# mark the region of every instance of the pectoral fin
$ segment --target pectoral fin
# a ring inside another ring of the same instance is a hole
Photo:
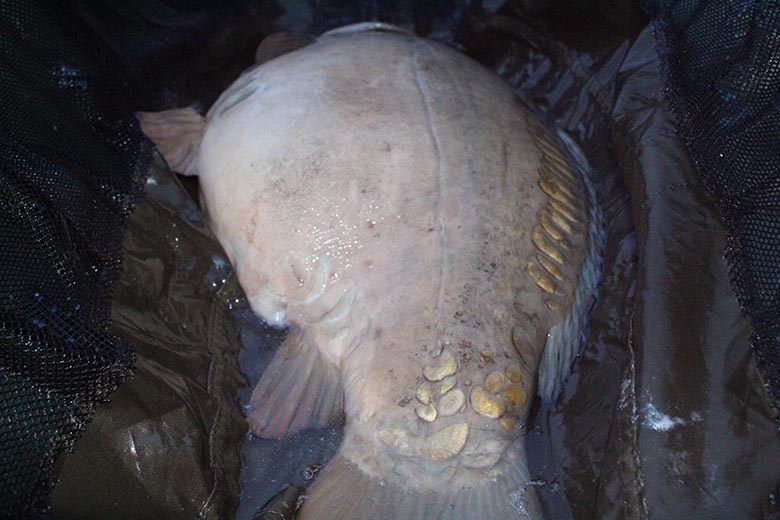
[[[153,141],[158,150],[172,170],[183,175],[197,175],[197,161],[201,142],[205,128],[206,122],[205,118],[192,107],[156,112],[140,112],[136,113],[141,129],[148,138]]]
[[[338,367],[324,359],[308,334],[298,329],[293,329],[263,374],[252,395],[247,420],[253,433],[264,438],[280,438],[306,428],[322,427],[343,420],[343,392]]]

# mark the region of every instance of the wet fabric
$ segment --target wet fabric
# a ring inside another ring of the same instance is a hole
[[[90,2],[8,2],[0,6],[0,223],[0,516],[33,516],[50,511],[56,463],[67,466],[61,452],[71,450],[98,404],[107,401],[112,391],[129,378],[136,363],[136,351],[145,336],[112,330],[111,296],[121,272],[126,276],[128,264],[122,264],[124,229],[133,207],[141,198],[154,150],[139,131],[133,112],[150,99],[170,99],[172,79],[183,65],[206,78],[214,63],[192,51],[205,43],[195,28],[212,18],[203,9],[188,18],[171,6],[149,3],[101,4]],[[141,358],[132,385],[145,391],[121,420],[112,417],[111,427],[93,423],[90,439],[108,430],[111,441],[122,434],[112,429],[130,417],[154,424],[151,418],[159,416],[163,431],[183,434],[191,443],[204,445],[197,457],[184,457],[175,469],[191,478],[164,479],[175,497],[150,503],[145,494],[133,494],[130,490],[152,486],[151,471],[144,472],[136,486],[128,485],[126,494],[132,506],[124,510],[167,512],[200,499],[221,515],[224,495],[236,496],[236,477],[216,475],[224,470],[222,458],[237,471],[237,456],[212,456],[228,434],[209,430],[215,420],[211,394],[176,397],[180,379],[193,369],[204,388],[211,364],[176,364],[176,377],[164,378],[160,392],[171,399],[152,399],[142,383],[147,362]],[[130,481],[115,474],[116,464],[110,473],[98,473],[93,466],[84,466],[74,476],[93,486],[74,487],[73,501],[94,512],[98,503],[84,500],[85,495],[119,504],[112,496],[93,493],[104,485],[115,491],[118,483]],[[103,449],[95,442],[78,451],[104,464],[115,447],[102,437]],[[252,5],[220,6],[225,24],[240,18]],[[148,70],[145,53],[161,49],[157,72]],[[216,390],[230,394],[227,403],[234,407],[234,387],[229,384]],[[191,414],[162,415],[183,405],[191,407]],[[234,428],[244,429],[240,415],[235,411]],[[166,31],[174,33],[189,43],[176,42]],[[160,467],[171,466],[171,457],[160,461]],[[238,54],[243,46],[225,45]],[[230,27],[237,32],[244,26],[237,22]],[[132,395],[132,390],[122,387],[122,396]],[[177,61],[176,67],[165,66],[166,60]],[[196,63],[180,59],[183,53]],[[142,438],[155,441],[151,433]],[[165,447],[182,444],[180,439]]]
[[[244,402],[285,333],[266,328],[253,316],[193,200],[198,186],[185,179],[186,190],[159,164],[135,127],[132,112],[198,104],[204,108],[252,61],[257,43],[276,29],[313,35],[356,20],[381,19],[454,45],[506,78],[521,97],[573,136],[588,157],[608,221],[605,272],[586,343],[560,399],[552,406],[537,404],[528,427],[527,449],[532,476],[548,518],[776,518],[779,475],[776,424],[751,354],[751,336],[765,382],[772,382],[774,328],[759,334],[762,319],[769,323],[776,300],[772,241],[760,241],[773,218],[771,155],[777,133],[764,132],[775,114],[773,81],[760,81],[752,92],[743,80],[763,65],[772,73],[771,35],[758,22],[771,19],[770,3],[738,3],[717,13],[709,2],[661,2],[652,11],[666,25],[655,25],[631,2],[479,2],[236,2],[219,6],[161,1],[153,2],[24,3],[25,7],[0,7],[1,92],[0,227],[0,351],[2,511],[49,511],[52,469],[57,458],[58,481],[51,513],[54,518],[230,518],[248,518],[288,484],[305,485],[340,443],[340,429],[313,430],[279,441],[246,438],[239,402]],[[104,400],[135,363],[135,375],[100,406],[70,455],[56,456],[72,445],[98,401]],[[744,47],[721,27],[736,15],[747,41]],[[89,379],[73,379],[73,366],[92,368]],[[720,82],[701,81],[706,73],[719,74]],[[755,182],[730,184],[748,173]],[[755,334],[740,303],[756,322]],[[80,331],[75,347],[67,331]],[[235,369],[239,357],[246,380]]]
[[[727,233],[727,256],[734,287],[741,305],[752,320],[754,329],[751,340],[760,373],[776,407],[780,404],[780,226],[780,167],[776,158],[780,145],[780,68],[780,38],[777,33],[780,22],[780,6],[773,2],[659,1],[650,3],[650,8],[657,16],[656,31],[664,81],[679,130],[684,137],[706,188],[713,196]]]
[[[111,332],[136,348],[137,360],[133,378],[111,395],[111,402],[100,407],[79,444],[85,448],[65,457],[54,498],[53,518],[225,518],[235,510],[238,493],[239,448],[247,428],[236,402],[236,391],[247,383],[238,369],[239,324],[233,311],[247,306],[226,258],[203,222],[194,202],[159,158],[155,160],[146,183],[146,197],[133,211],[125,234],[123,272],[114,292]]]
[[[780,454],[774,418],[750,360],[749,341],[750,328],[735,299],[724,255],[728,237],[678,134],[658,76],[659,64],[649,29],[645,31],[627,57],[635,74],[653,73],[656,79],[640,85],[627,84],[614,112],[617,130],[630,128],[637,152],[619,157],[646,173],[641,181],[629,182],[634,200],[643,202],[635,206],[635,220],[644,260],[638,283],[641,288],[629,340],[641,339],[636,365],[637,453],[636,475],[647,483],[641,495],[649,515],[659,517],[758,518],[780,474],[774,461]],[[649,86],[658,94],[638,102],[638,91],[646,92]],[[637,119],[647,121],[642,131],[634,132]],[[625,172],[637,171],[629,166]]]

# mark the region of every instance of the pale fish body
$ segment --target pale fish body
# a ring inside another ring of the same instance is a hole
[[[257,436],[278,437],[347,417],[343,445],[309,492],[300,516],[319,519],[479,519],[538,518],[540,513],[524,461],[523,428],[544,356],[541,382],[551,393],[579,338],[580,316],[597,278],[598,243],[594,245],[592,193],[506,85],[494,74],[448,47],[383,26],[347,27],[249,70],[225,92],[204,119],[190,109],[139,115],[144,131],[155,140],[173,169],[199,176],[210,224],[230,259],[254,310],[269,322],[293,329],[255,389],[248,421]]]

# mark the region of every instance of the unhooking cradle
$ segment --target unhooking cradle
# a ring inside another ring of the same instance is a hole
[[[254,310],[270,323],[292,329],[255,389],[248,421],[257,436],[279,437],[346,418],[345,438],[339,452],[309,491],[300,517],[323,519],[393,518],[400,519],[538,518],[540,514],[525,464],[523,426],[538,377],[540,394],[553,397],[575,354],[598,279],[602,243],[600,215],[592,188],[561,154],[558,138],[551,137],[496,75],[451,49],[384,25],[350,26],[324,35],[315,43],[277,57],[244,73],[219,99],[204,118],[189,108],[139,116],[142,126],[175,171],[199,175],[203,199],[213,229],[229,257]]]

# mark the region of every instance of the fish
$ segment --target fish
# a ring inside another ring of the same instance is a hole
[[[291,45],[279,39],[258,50],[259,63],[243,73],[203,116],[192,107],[137,114],[140,126],[175,172],[199,176],[201,202],[210,226],[225,251],[253,310],[269,324],[291,329],[253,391],[246,419],[254,435],[280,439],[301,430],[344,422],[344,437],[338,452],[307,491],[298,519],[536,519],[543,515],[528,468],[524,442],[529,410],[537,394],[550,401],[557,396],[580,346],[601,273],[604,221],[584,156],[564,133],[551,130],[498,75],[454,49],[383,23],[349,25]]]

